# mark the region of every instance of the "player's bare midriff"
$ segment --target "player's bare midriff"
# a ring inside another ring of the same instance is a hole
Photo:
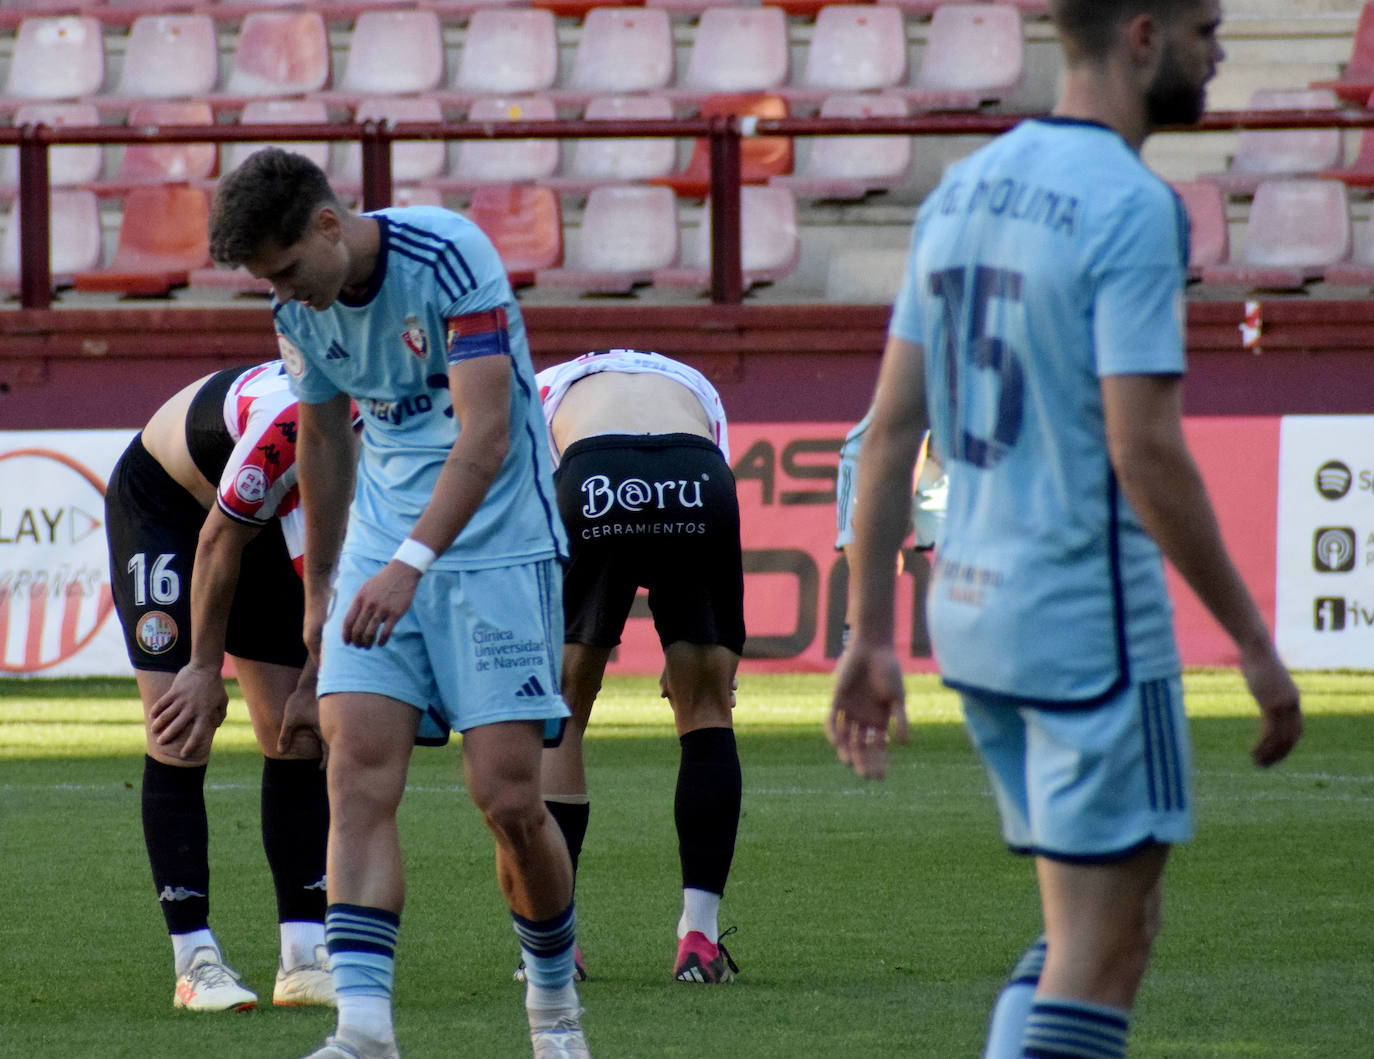
[[[592,436],[606,434],[657,434],[688,433],[714,440],[711,424],[698,399],[687,387],[663,375],[606,371],[586,376],[573,384],[562,399],[551,425],[554,442],[560,453],[576,441]]]
[[[176,482],[193,495],[207,511],[215,502],[216,487],[205,478],[194,464],[186,442],[186,418],[189,407],[195,395],[211,376],[206,376],[188,385],[162,405],[143,429],[143,445],[148,452]]]

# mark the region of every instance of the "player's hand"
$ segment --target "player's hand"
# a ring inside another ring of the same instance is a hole
[[[199,760],[208,755],[215,731],[223,722],[227,713],[228,698],[219,671],[192,662],[178,672],[169,690],[156,701],[150,711],[149,729],[159,746],[173,748],[175,753],[188,760]]]
[[[286,700],[283,710],[283,718],[277,741],[278,753],[309,759],[320,757],[322,770],[327,764],[327,748],[321,735],[318,700],[312,687],[303,688],[298,686]]]
[[[886,750],[889,719],[895,714],[904,715],[904,688],[900,666],[892,648],[866,649],[851,643],[839,661],[831,712],[826,720],[826,735],[841,761],[863,778],[883,779],[886,769]]]
[[[1252,653],[1242,651],[1241,670],[1249,689],[1261,712],[1261,730],[1259,738],[1251,751],[1252,760],[1261,767],[1268,767],[1284,759],[1298,742],[1303,730],[1299,691],[1287,669],[1279,659],[1271,644],[1267,643]]]
[[[410,606],[421,575],[415,568],[397,560],[392,560],[378,573],[363,583],[352,602],[342,624],[342,638],[345,643],[364,649],[385,644],[396,624]]]

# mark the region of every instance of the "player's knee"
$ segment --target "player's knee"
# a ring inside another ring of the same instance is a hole
[[[541,800],[529,793],[518,790],[507,790],[478,805],[486,825],[500,844],[517,851],[528,848],[538,841],[548,821],[547,811]]]

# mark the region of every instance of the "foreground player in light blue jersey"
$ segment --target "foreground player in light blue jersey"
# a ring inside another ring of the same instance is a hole
[[[562,625],[560,561],[567,553],[554,495],[547,437],[521,317],[495,249],[476,226],[453,212],[425,207],[356,214],[339,204],[320,169],[301,156],[271,148],[253,156],[221,184],[211,219],[211,252],[221,264],[241,264],[272,283],[279,348],[300,402],[299,481],[305,516],[305,639],[320,664],[318,687],[322,731],[329,751],[328,944],[339,1010],[338,1029],[313,1059],[366,1059],[397,1056],[391,999],[404,878],[396,816],[415,739],[461,731],[466,786],[496,840],[497,871],[527,966],[526,1004],[536,1059],[588,1057],[573,978],[574,928],[571,867],[565,843],[542,802],[538,772],[544,741],[559,736],[568,712],[558,692]],[[355,469],[348,441],[350,396],[364,415],[362,453]]]
[[[1283,759],[1302,732],[1299,697],[1254,603],[1225,551],[1208,498],[1181,434],[1180,385],[1184,368],[1182,296],[1188,237],[1181,207],[1167,186],[1142,165],[1137,151],[1154,127],[1197,120],[1218,60],[1219,0],[1050,0],[1068,63],[1054,117],[1027,121],[951,169],[918,215],[905,280],[894,311],[860,472],[853,547],[853,631],[838,673],[829,733],[841,758],[863,775],[882,776],[888,715],[903,704],[902,676],[893,647],[893,559],[908,519],[907,485],[927,419],[949,476],[948,509],[929,600],[930,627],[942,675],[962,696],[968,730],[989,771],[1008,846],[1035,857],[1046,933],[1021,958],[993,1012],[985,1055],[1111,1059],[1125,1055],[1129,1014],[1158,928],[1164,867],[1171,844],[1191,837],[1190,759],[1177,655],[1160,553],[1165,554],[1232,638],[1263,723],[1251,757],[1264,767]]]

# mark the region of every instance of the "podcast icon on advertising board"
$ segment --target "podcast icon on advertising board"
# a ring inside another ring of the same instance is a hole
[[[1355,530],[1349,527],[1321,527],[1315,530],[1313,541],[1313,569],[1319,573],[1344,573],[1352,571],[1355,567],[1357,551]]]
[[[0,453],[0,673],[32,673],[48,669],[76,655],[94,637],[112,611],[107,549],[103,531],[104,480],[66,453],[37,448],[21,448]]]

